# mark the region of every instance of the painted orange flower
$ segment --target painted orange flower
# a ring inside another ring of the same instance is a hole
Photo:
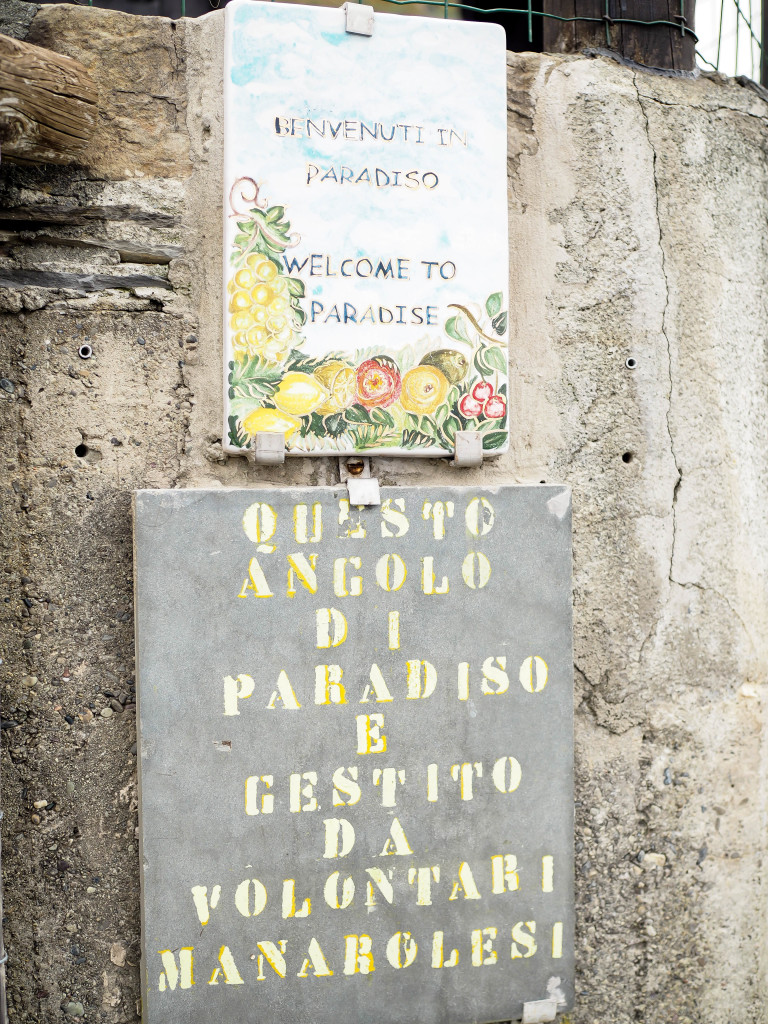
[[[369,359],[363,362],[357,369],[357,401],[367,408],[386,408],[395,402],[400,395],[402,386],[400,373],[394,364],[373,359]]]

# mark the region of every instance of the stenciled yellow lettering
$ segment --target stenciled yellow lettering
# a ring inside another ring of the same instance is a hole
[[[396,790],[398,782],[404,786],[406,777],[404,770],[388,767],[383,769],[377,768],[373,770],[372,777],[373,784],[377,786],[381,783],[382,799],[382,806],[387,807],[392,807],[396,806]]]
[[[194,985],[193,968],[193,959],[194,947],[184,947],[178,950],[179,959],[177,964],[175,952],[170,950],[159,951],[163,967],[159,977],[158,989],[161,993],[167,989],[174,990],[178,987],[182,989],[189,989]]]
[[[283,883],[282,898],[282,917],[285,919],[294,917],[299,918],[305,918],[311,915],[311,899],[307,897],[303,899],[298,909],[296,905],[296,883],[294,879],[285,879]]]
[[[238,596],[241,598],[247,598],[249,590],[258,598],[268,598],[273,596],[272,592],[257,558],[254,555],[249,562],[249,577],[244,580],[241,590]]]
[[[371,880],[367,882],[367,893],[365,903],[367,907],[377,906],[376,895],[374,889],[374,883],[388,904],[392,904],[394,900],[394,889],[391,881],[394,869],[390,869],[386,872],[380,868],[376,867],[366,868],[366,873],[369,875]]]
[[[381,507],[381,537],[386,538],[400,538],[409,530],[409,522],[404,513],[405,509],[405,503],[403,498],[393,499],[383,500]],[[394,527],[395,532],[389,528]]]
[[[267,891],[264,885],[257,879],[245,879],[236,887],[234,903],[236,908],[243,917],[252,917],[257,916],[265,909],[267,902]]]
[[[497,930],[494,926],[486,928],[473,930],[471,934],[471,964],[476,967],[495,964],[498,960],[498,954],[493,948],[493,942],[497,935]]]
[[[355,569],[359,571],[362,566],[362,559],[358,556],[335,558],[333,572],[333,582],[334,592],[337,597],[358,596],[362,595],[362,577],[358,575],[350,577],[348,584],[346,577],[347,565],[351,565]]]
[[[437,674],[433,665],[426,661],[410,660],[406,662],[407,678],[407,699],[423,699],[431,696],[435,689],[437,680]]]
[[[273,538],[276,529],[277,519],[274,509],[265,502],[255,502],[245,511],[242,522],[243,528],[248,538],[256,544],[264,544]]]
[[[372,688],[377,703],[393,701],[392,695],[382,674],[379,668],[376,664],[372,664],[369,676],[370,680],[370,684],[366,684],[360,703],[367,703]]]
[[[466,662],[461,662],[458,666],[458,700],[465,701],[469,699],[469,673],[470,665]]]
[[[308,534],[308,505],[301,503],[294,506],[294,535],[297,542],[301,544],[319,542],[322,538],[322,506],[319,502],[312,505],[312,536]]]
[[[341,896],[339,896],[339,887],[340,871],[335,871],[328,877],[324,886],[324,897],[327,905],[332,909],[345,909],[350,906],[354,898],[355,888],[354,880],[351,876],[347,876],[342,883]]]
[[[281,670],[278,677],[277,684],[277,689],[273,692],[267,705],[267,709],[272,710],[276,710],[276,701],[280,700],[285,710],[297,710],[301,708],[285,671]]]
[[[501,758],[496,761],[492,770],[492,778],[497,790],[503,793],[511,793],[515,791],[520,784],[522,777],[522,770],[520,765],[516,758],[510,756]]]
[[[204,886],[195,886],[191,888],[191,892],[196,911],[202,926],[207,925],[210,918],[210,912],[217,907],[221,893],[221,886],[217,884],[212,887],[210,901],[208,898],[208,889]]]
[[[534,921],[518,922],[512,927],[511,959],[526,958],[532,957],[536,952],[538,948],[534,937],[536,926]],[[521,953],[516,943],[519,943],[523,948],[524,952]],[[526,933],[525,928],[527,928],[530,934]]]
[[[320,808],[314,795],[314,788],[317,784],[317,773],[313,771],[301,773],[292,773],[289,777],[289,808],[291,812],[311,812]],[[302,798],[306,799],[306,803],[302,804]]]
[[[230,676],[224,677],[224,716],[231,716],[240,715],[238,700],[250,698],[254,690],[255,683],[252,677],[248,675],[242,674],[234,678]]]
[[[488,500],[483,497],[476,497],[469,502],[465,511],[465,522],[467,529],[472,536],[477,537],[483,536],[490,532],[494,525],[495,515],[493,508]]]
[[[428,802],[437,802],[438,798],[438,767],[437,763],[432,763],[427,766],[427,798]]]
[[[351,766],[346,768],[342,766],[336,769],[332,778],[334,788],[332,794],[333,806],[353,805],[359,802],[361,795],[361,789],[357,782],[358,776],[358,766]],[[344,771],[348,772],[349,778],[345,776]],[[344,800],[343,794],[348,798]]]
[[[274,780],[272,775],[246,777],[245,785],[245,813],[252,816],[260,813],[265,814],[274,812],[274,798],[272,794],[266,793],[261,796],[261,803],[259,807],[259,783],[263,783],[266,788],[271,788]]]
[[[346,531],[339,531],[339,539],[347,538],[356,539],[361,539],[366,537],[366,530],[361,520],[353,522],[350,516],[350,502],[346,499],[339,499],[339,513],[338,522],[340,527],[346,525]],[[357,506],[359,512],[364,506]]]
[[[520,887],[516,856],[511,854],[504,854],[491,856],[492,890],[493,894],[502,894],[508,891],[517,891]]]
[[[473,778],[482,778],[483,774],[482,762],[469,763],[455,764],[451,767],[451,776],[454,780],[460,782],[460,791],[461,799],[465,801],[473,799]]]
[[[288,567],[287,576],[287,597],[292,598],[296,595],[295,577],[297,576],[303,586],[312,594],[317,593],[317,582],[316,573],[317,555],[313,553],[307,557],[302,553],[287,554]]]
[[[548,893],[553,891],[554,885],[554,857],[551,855],[546,855],[542,857],[542,891]]]
[[[439,883],[440,879],[440,867],[436,865],[434,866],[416,868],[414,867],[409,868],[408,875],[408,881],[412,886],[416,881],[417,903],[418,906],[432,906],[431,893],[431,887],[432,881]]]
[[[434,568],[434,556],[426,556],[421,559],[422,565],[422,590],[425,595],[444,595],[449,593],[449,582],[447,577],[443,576],[440,584],[436,585],[436,580]]]
[[[304,961],[296,977],[303,978],[308,978],[308,969],[311,967],[314,976],[319,977],[329,977],[333,975],[333,971],[329,967],[325,957],[317,939],[313,937],[310,941],[307,953],[307,957]]]
[[[286,975],[286,964],[285,960],[286,940],[279,940],[277,945],[270,941],[264,940],[257,943],[257,947],[260,952],[257,961],[258,969],[257,980],[265,980],[263,969],[265,959],[279,977],[284,979]]]
[[[522,663],[519,674],[519,680],[524,689],[531,693],[536,693],[540,692],[545,688],[548,678],[548,667],[546,662],[539,656],[527,657]]]
[[[315,667],[315,705],[327,705],[332,704],[341,705],[346,704],[345,687],[340,683],[344,672],[339,665],[320,665]]]
[[[345,935],[345,950],[344,975],[352,975],[359,973],[366,975],[375,971],[372,949],[372,941],[370,936],[364,934],[358,935]]]
[[[433,934],[432,957],[431,964],[432,968],[439,968],[456,966],[459,962],[459,951],[455,947],[447,960],[444,957],[444,935],[443,931],[435,931]]]
[[[390,611],[388,615],[388,642],[389,650],[398,650],[400,647],[400,615],[399,611]]]
[[[385,554],[378,559],[375,569],[375,577],[379,587],[388,592],[394,592],[399,591],[405,582],[407,575],[407,567],[402,558],[396,554]]]
[[[386,735],[380,733],[384,723],[384,716],[380,714],[356,716],[357,730],[357,754],[386,753],[387,746]]]
[[[325,649],[339,646],[344,643],[347,637],[347,621],[342,612],[334,608],[321,608],[316,610],[316,625],[317,641],[316,645],[318,649]]]
[[[468,863],[463,861],[458,870],[458,878],[454,880],[452,890],[448,900],[455,900],[463,892],[463,899],[479,899],[481,898]]]
[[[469,552],[465,557],[462,564],[462,576],[464,581],[468,587],[474,590],[484,588],[488,583],[491,577],[491,564],[487,557],[481,552]]]
[[[446,518],[452,518],[454,514],[454,504],[451,500],[446,502],[440,501],[435,502],[425,502],[422,511],[422,517],[426,522],[431,518],[433,522],[433,535],[435,540],[444,539],[445,535],[445,522]]]
[[[413,851],[409,844],[403,828],[397,817],[392,819],[390,828],[390,832],[380,856],[393,855],[405,856],[412,855]]]
[[[234,985],[240,985],[244,984],[243,978],[240,974],[235,962],[234,958],[228,946],[221,946],[218,957],[219,965],[214,970],[208,983],[210,985],[218,985],[218,977],[223,974],[225,984]]]
[[[481,689],[482,694],[499,695],[506,693],[509,687],[509,678],[506,672],[506,656],[486,658],[482,665],[483,677]]]
[[[325,832],[325,841],[323,857],[329,859],[347,856],[353,848],[355,843],[355,829],[348,820],[340,818],[330,818],[324,820]]]
[[[555,959],[561,958],[563,954],[563,922],[554,922],[552,930],[552,958]]]
[[[410,932],[398,932],[391,936],[386,945],[386,952],[387,960],[394,969],[402,969],[411,965],[416,959],[418,947]]]

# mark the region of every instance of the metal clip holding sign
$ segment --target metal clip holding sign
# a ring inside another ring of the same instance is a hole
[[[342,5],[342,9],[345,13],[345,28],[347,33],[369,36],[373,36],[374,22],[374,7],[356,3],[347,2]]]
[[[250,450],[253,461],[258,464],[282,464],[285,460],[285,435],[281,432],[271,432],[261,431],[253,434],[253,444]]]
[[[559,1003],[557,998],[549,998],[547,999],[524,1002],[523,1009],[522,1024],[547,1024],[556,1020]]]
[[[370,459],[362,457],[358,458],[339,459],[340,482],[347,484],[350,505],[362,505],[366,506],[381,505],[378,479],[371,476]]]
[[[455,445],[454,456],[451,465],[460,468],[469,468],[482,466],[483,457],[482,434],[477,431],[457,431],[454,440]]]

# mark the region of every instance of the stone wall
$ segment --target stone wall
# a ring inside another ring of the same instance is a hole
[[[375,460],[376,473],[386,484],[491,480],[565,482],[573,486],[577,804],[577,1002],[572,1024],[750,1024],[765,1021],[764,704],[768,639],[766,417],[768,313],[768,101],[755,89],[715,76],[665,78],[598,58],[509,54],[509,172],[511,267],[512,450],[480,471],[455,472],[446,463]],[[87,1021],[134,1022],[139,989],[139,917],[130,496],[133,488],[336,482],[335,461],[293,461],[284,468],[261,469],[222,454],[220,419],[221,109],[222,13],[178,23],[68,5],[42,6],[6,0],[0,11],[0,30],[72,56],[87,66],[100,88],[100,131],[82,162],[72,167],[0,168],[0,402],[3,527],[0,541],[4,847],[11,1019],[39,1023],[84,1014]]]

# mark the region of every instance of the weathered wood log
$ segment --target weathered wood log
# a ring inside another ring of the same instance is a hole
[[[0,159],[21,163],[71,163],[85,149],[92,137],[97,123],[97,90],[86,69],[72,58],[0,34]]]
[[[544,0],[544,12],[567,20],[562,21],[549,17],[543,18],[543,48],[545,52],[572,53],[587,49],[609,49],[634,62],[649,67],[692,71],[695,65],[694,0],[653,0]],[[683,26],[691,31],[682,31]]]

